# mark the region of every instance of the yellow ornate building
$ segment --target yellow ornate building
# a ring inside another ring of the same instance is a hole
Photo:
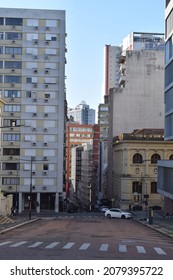
[[[162,159],[173,160],[173,141],[165,141],[163,136],[164,132],[163,129],[144,129],[142,130],[136,130],[132,133],[124,134],[114,137],[113,146],[113,162],[112,166],[113,182],[113,196],[115,200],[115,206],[121,207],[123,209],[134,209],[138,210],[143,209],[147,209],[152,206],[156,206],[163,207],[163,196],[157,192],[157,161]]]

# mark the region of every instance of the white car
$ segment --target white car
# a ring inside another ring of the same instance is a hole
[[[128,219],[132,218],[132,214],[127,212],[125,212],[118,208],[112,208],[110,209],[105,212],[105,216],[108,218],[117,218]]]

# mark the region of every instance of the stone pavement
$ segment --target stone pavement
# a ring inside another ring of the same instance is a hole
[[[135,220],[140,223],[166,235],[172,238],[173,238],[173,216],[169,217],[165,217],[161,211],[154,211],[153,219],[153,223],[151,224],[150,225],[148,219],[146,219],[147,213],[144,211],[133,211],[132,213]],[[40,214],[34,214],[32,215],[32,219],[30,221],[29,218],[28,213],[23,214],[19,214],[14,217],[4,217],[0,216],[0,234],[2,234],[17,227],[33,222],[34,222],[40,219],[45,218],[49,219],[53,218],[71,216],[71,214],[67,213],[53,213],[53,212],[49,214],[48,213]],[[77,213],[73,213],[74,217],[75,217]],[[103,215],[98,214],[101,216],[104,216],[104,212]],[[93,214],[95,213],[90,213]]]

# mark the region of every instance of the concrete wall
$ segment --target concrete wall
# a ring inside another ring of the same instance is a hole
[[[6,197],[5,198],[2,192],[0,192],[0,215],[7,216],[5,215],[10,215],[11,213],[11,208],[13,204],[13,195],[9,195]]]
[[[110,116],[112,124],[112,137],[113,137],[121,133],[129,133],[135,129],[152,128],[164,128],[164,94],[163,96],[164,88],[164,51],[145,51],[127,51],[125,67],[126,67],[125,84],[125,88],[116,88],[110,91],[111,96],[110,109],[112,116]]]

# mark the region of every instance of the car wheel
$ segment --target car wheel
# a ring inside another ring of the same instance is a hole
[[[107,218],[111,219],[111,215],[109,214],[107,214]]]
[[[121,218],[124,219],[125,219],[125,215],[122,215]]]

